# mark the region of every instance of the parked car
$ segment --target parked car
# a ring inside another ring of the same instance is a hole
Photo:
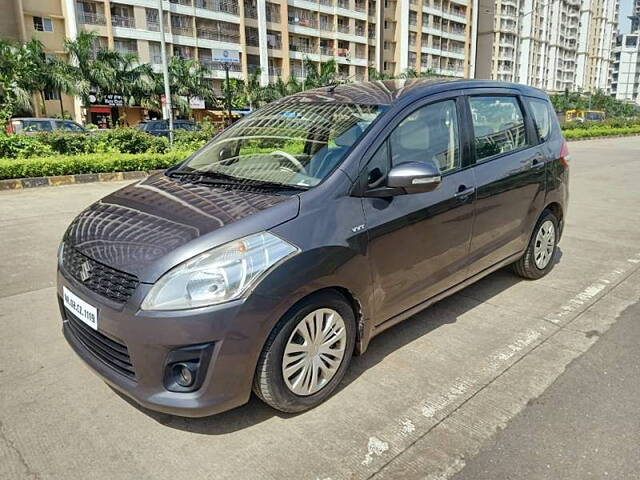
[[[252,390],[269,405],[284,412],[298,412],[314,407],[331,395],[343,377],[354,353],[363,354],[373,336],[500,268],[510,265],[521,278],[538,279],[553,269],[556,248],[563,230],[568,198],[568,150],[547,94],[535,88],[498,82],[416,79],[352,84],[308,91],[268,104],[217,135],[214,140],[180,164],[109,195],[82,212],[67,229],[59,251],[58,294],[65,337],[79,356],[111,386],[148,408],[176,415],[205,416],[238,406],[248,401]]]
[[[160,136],[169,137],[169,124],[168,120],[151,120],[138,123],[138,128],[142,131],[155,136]],[[184,130],[191,131],[199,129],[199,127],[195,122],[187,120],[174,120],[173,125],[175,131]]]
[[[13,134],[23,134],[32,135],[44,132],[48,132],[56,130],[86,134],[87,130],[79,124],[71,120],[51,118],[26,118],[15,118],[11,119],[8,125],[8,133]]]

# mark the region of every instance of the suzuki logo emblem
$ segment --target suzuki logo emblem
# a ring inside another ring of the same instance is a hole
[[[88,261],[86,261],[81,265],[80,272],[80,279],[84,282],[86,282],[91,276],[92,267]]]

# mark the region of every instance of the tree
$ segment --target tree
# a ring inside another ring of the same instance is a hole
[[[29,86],[24,80],[31,75],[29,62],[26,57],[24,49],[19,45],[9,41],[0,40],[0,95],[1,99],[0,110],[0,127],[4,128],[9,120],[17,111],[24,110],[31,110],[31,98]]]
[[[314,88],[331,85],[337,83],[338,64],[333,58],[325,62],[321,62],[317,65],[306,56],[303,61],[306,77],[304,82],[305,84],[305,88]]]
[[[192,59],[184,59],[178,56],[173,56],[170,61],[168,66],[172,96],[172,104],[184,115],[191,115],[190,103],[192,98],[201,98],[205,100],[213,101],[215,96],[211,85],[205,77],[207,70],[199,61]]]
[[[246,81],[243,82],[243,93],[250,110],[254,110],[254,107],[259,107],[261,102],[265,100],[266,95],[265,88],[260,83],[261,70],[259,68],[250,74]]]
[[[55,57],[49,57],[47,60],[47,85],[49,90],[57,92],[59,101],[61,116],[64,116],[63,94],[72,95],[77,95],[82,93],[83,84],[77,76],[75,71],[65,60]]]
[[[132,54],[122,54],[116,51],[109,51],[102,54],[102,60],[105,61],[114,72],[113,83],[110,87],[112,92],[122,96],[124,106],[130,106],[138,104],[146,97],[153,87],[153,81],[152,77],[153,71],[149,64],[140,64],[136,55]]]
[[[111,91],[117,81],[117,76],[115,68],[113,68],[112,55],[106,48],[95,49],[99,37],[93,32],[83,32],[79,33],[76,40],[65,40],[65,51],[69,56],[73,70],[73,74],[79,79],[78,90],[84,108],[88,111],[90,107],[90,89],[95,89],[97,95],[103,95]]]

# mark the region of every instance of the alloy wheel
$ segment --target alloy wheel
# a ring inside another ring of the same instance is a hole
[[[535,239],[534,252],[534,258],[536,266],[541,270],[547,267],[553,256],[556,238],[554,225],[552,221],[546,220],[540,227]]]

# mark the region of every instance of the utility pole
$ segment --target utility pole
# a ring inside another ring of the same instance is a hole
[[[163,119],[168,119],[169,123],[169,139],[171,146],[173,143],[173,135],[174,135],[172,107],[170,87],[168,68],[164,27],[163,12],[162,0],[158,0],[159,24],[161,39],[161,53],[165,95],[165,106],[163,109]]]
[[[225,76],[226,80],[226,84],[225,101],[227,109],[227,121],[229,127],[232,123],[231,110],[231,93],[230,88],[229,67],[229,63],[224,61]]]

